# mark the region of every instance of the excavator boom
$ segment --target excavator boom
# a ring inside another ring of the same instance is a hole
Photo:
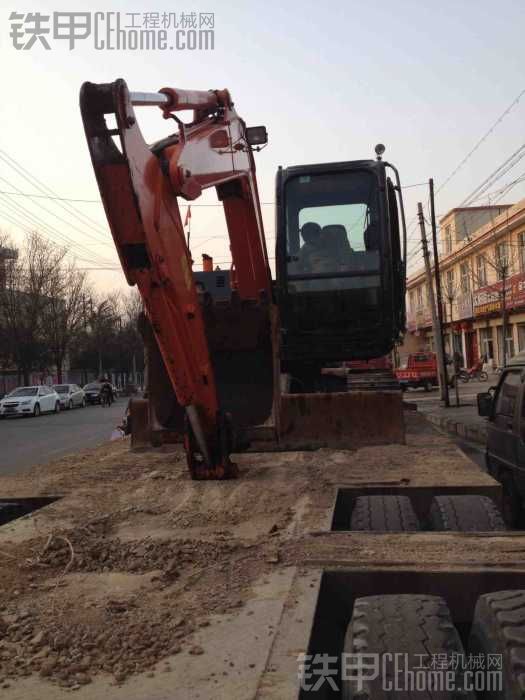
[[[85,83],[81,90],[80,102],[86,135],[103,203],[123,269],[129,284],[138,286],[170,382],[186,417],[185,442],[190,471],[194,478],[227,478],[236,476],[236,469],[229,456],[232,446],[230,418],[221,405],[204,317],[203,305],[193,278],[191,254],[186,243],[177,197],[192,201],[206,188],[215,187],[224,207],[235,273],[234,294],[240,309],[258,320],[250,343],[242,335],[242,325],[230,325],[230,338],[221,338],[223,351],[242,349],[249,352],[257,345],[268,323],[272,288],[258,195],[252,149],[248,142],[246,126],[236,113],[228,91],[184,91],[165,88],[158,93],[130,93],[124,80],[108,84]],[[158,105],[166,118],[174,117],[178,127],[177,133],[150,147],[146,143],[138,126],[134,106]],[[193,110],[193,121],[185,125],[174,113],[183,110]],[[106,118],[114,114],[116,128],[108,127]]]

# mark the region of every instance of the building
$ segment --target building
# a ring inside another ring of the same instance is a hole
[[[440,221],[440,272],[442,288],[445,343],[447,353],[460,352],[464,365],[470,368],[479,357],[484,356],[498,366],[503,365],[504,347],[506,359],[525,348],[525,198],[515,204],[480,207],[456,208],[447,213]],[[405,353],[415,350],[433,350],[435,346],[431,323],[428,289],[424,269],[420,269],[407,279],[407,329]],[[507,310],[506,337],[503,339],[503,309]]]

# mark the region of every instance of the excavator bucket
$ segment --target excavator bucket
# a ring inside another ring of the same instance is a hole
[[[231,300],[217,304],[207,303],[203,315],[218,392],[223,410],[230,415],[236,431],[242,431],[248,427],[263,424],[271,415],[273,396],[273,373],[272,352],[268,327],[268,311],[263,305],[241,306]],[[146,351],[148,386],[146,405],[137,406],[132,419],[132,447],[139,449],[146,445],[157,446],[168,443],[182,443],[185,430],[185,415],[172,387],[150,323],[146,315],[141,315],[139,326]]]
[[[321,447],[330,447],[336,449],[354,449],[366,446],[405,442],[402,393],[398,390],[390,391],[350,391],[343,393],[281,394],[278,418],[278,440],[281,449],[313,449]]]

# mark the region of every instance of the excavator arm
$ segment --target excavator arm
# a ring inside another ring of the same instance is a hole
[[[205,188],[215,187],[223,206],[230,240],[235,282],[234,294],[241,305],[267,305],[271,302],[272,286],[255,175],[254,160],[246,126],[235,110],[227,90],[206,92],[164,89],[157,93],[130,93],[124,80],[108,84],[85,83],[81,88],[80,102],[87,140],[104,207],[127,283],[138,287],[169,378],[179,403],[186,411],[185,444],[191,476],[197,479],[231,478],[238,474],[230,458],[232,443],[230,419],[221,407],[202,305],[193,279],[191,255],[185,240],[178,199],[196,200]],[[165,118],[174,118],[178,126],[177,133],[152,146],[147,145],[138,126],[134,106],[158,105]],[[189,109],[194,113],[191,123],[183,123],[175,113]],[[114,114],[115,126],[107,124],[107,118]]]

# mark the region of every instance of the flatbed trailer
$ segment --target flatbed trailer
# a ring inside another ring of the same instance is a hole
[[[415,413],[407,412],[407,444],[348,450],[321,449],[307,452],[264,452],[235,455],[241,473],[238,482],[194,482],[187,475],[183,452],[172,446],[146,452],[130,452],[127,440],[90,450],[20,476],[0,479],[3,501],[34,511],[0,526],[0,689],[5,700],[54,700],[69,697],[74,687],[77,697],[88,700],[247,699],[339,698],[341,694],[325,682],[315,691],[301,690],[298,674],[300,654],[340,656],[356,597],[386,594],[433,594],[445,598],[460,636],[467,639],[477,596],[494,591],[525,588],[525,539],[522,532],[350,532],[351,515],[357,496],[407,494],[418,517],[425,522],[434,495],[479,494],[500,503],[500,485],[462,454],[452,441]]]

